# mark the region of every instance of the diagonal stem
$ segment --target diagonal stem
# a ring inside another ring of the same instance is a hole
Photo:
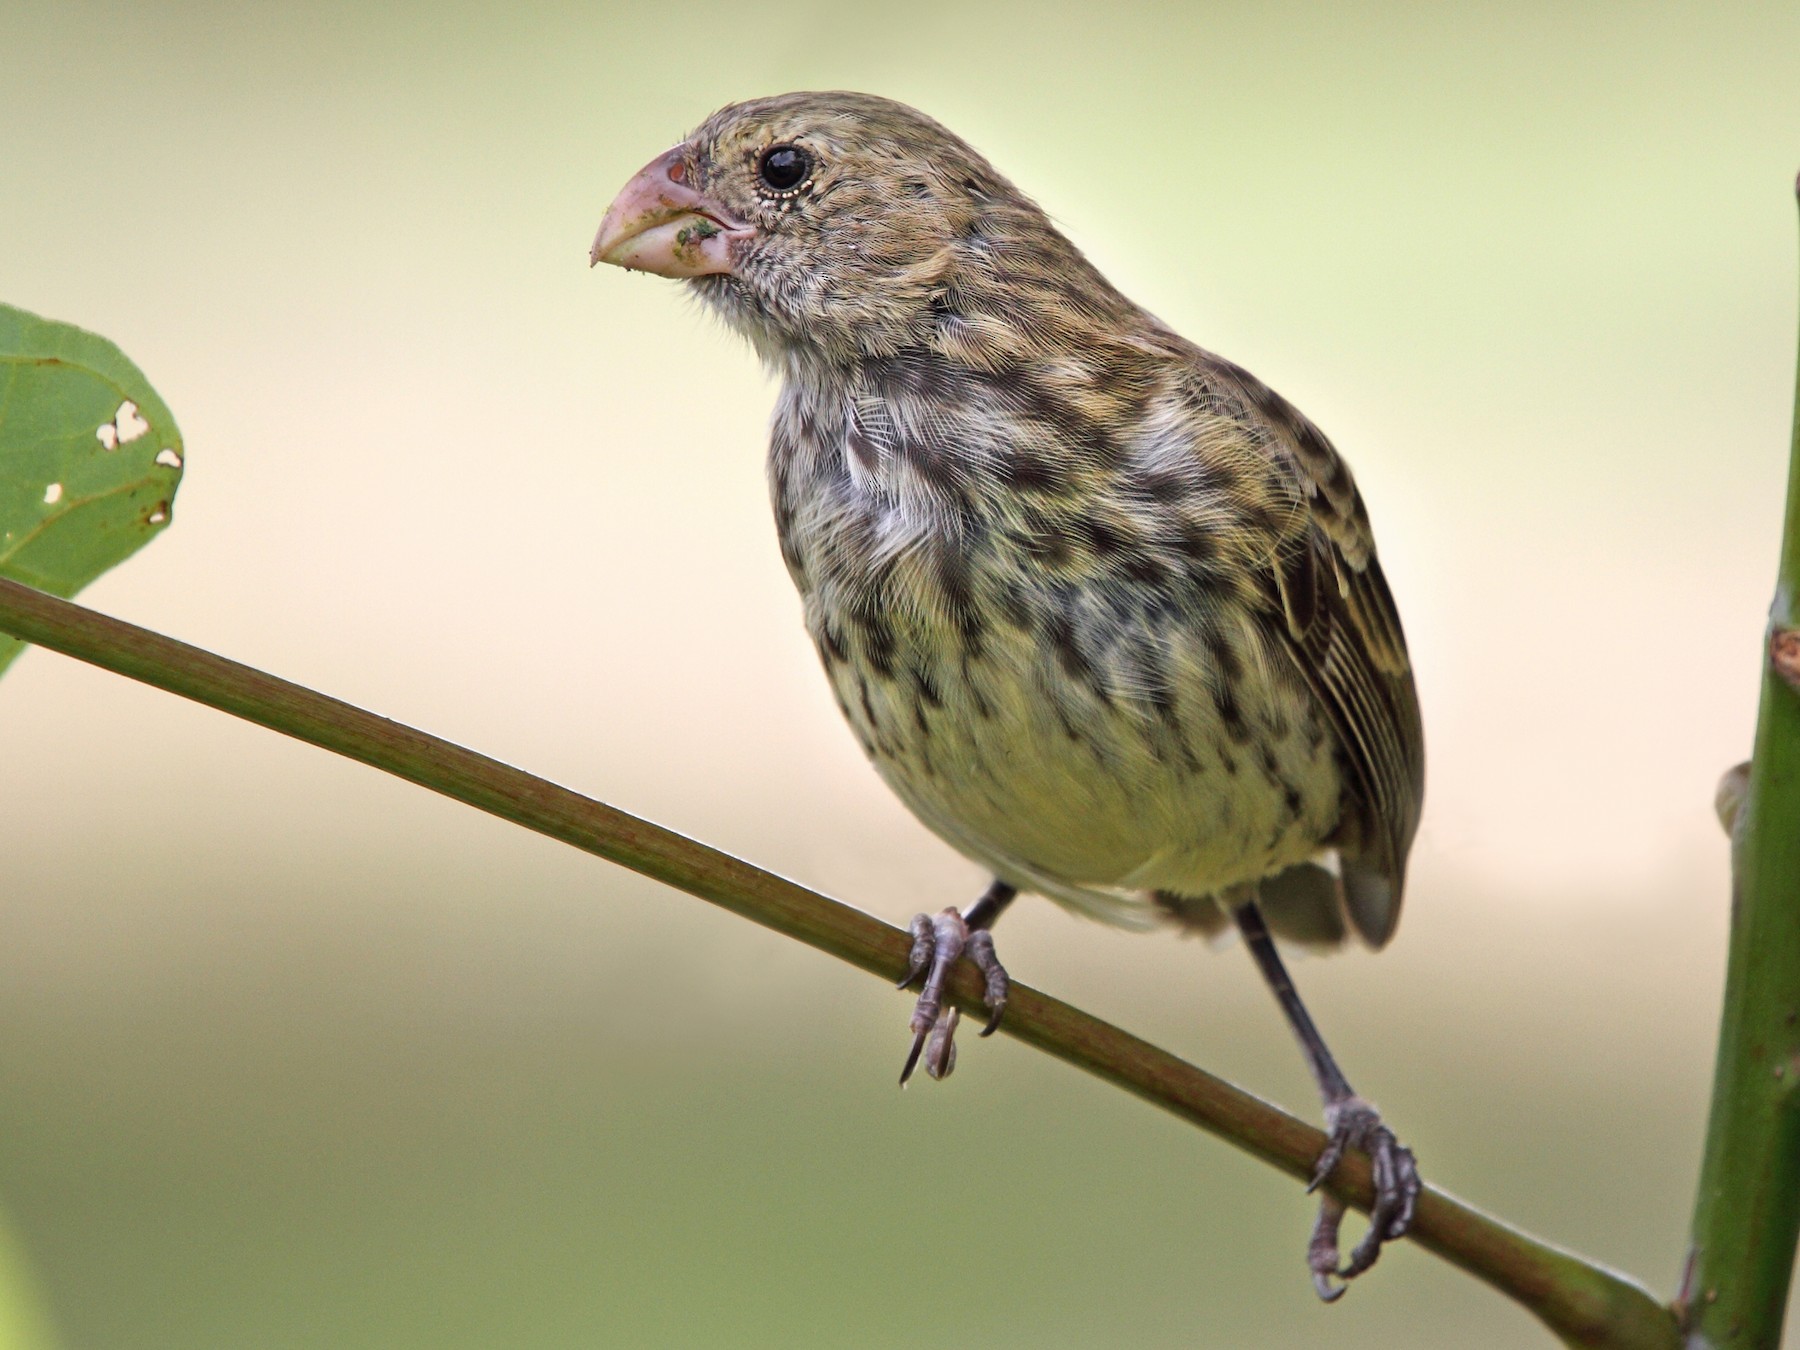
[[[241,664],[0,578],[0,631],[202,703],[351,758],[688,892],[894,982],[908,968],[908,935],[868,915],[684,836],[472,751]],[[1528,1236],[1436,1189],[1426,1188],[1412,1230],[1414,1241],[1527,1306],[1568,1345],[1623,1350],[1677,1350],[1674,1318],[1641,1287],[1609,1270]],[[1157,1105],[1299,1179],[1307,1179],[1326,1139],[1318,1129],[1134,1036],[1027,986],[1014,986],[1003,1028],[1009,1035]],[[1365,1212],[1372,1200],[1368,1161],[1358,1154],[1343,1159],[1328,1188]],[[982,1012],[983,985],[977,972],[964,962],[949,985],[948,999],[973,1016]]]

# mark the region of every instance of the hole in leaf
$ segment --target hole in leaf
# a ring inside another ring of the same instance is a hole
[[[111,422],[104,423],[96,429],[95,436],[107,450],[111,450],[137,439],[149,431],[151,425],[140,416],[136,403],[126,400],[120,405]]]
[[[174,469],[181,469],[183,462],[181,456],[172,448],[165,448],[157,454],[154,461],[156,464]]]
[[[120,444],[128,443],[137,439],[148,432],[150,428],[149,423],[139,415],[136,404],[128,400],[121,404],[114,418]]]
[[[46,487],[43,500],[47,504],[57,504],[63,496],[63,485],[59,482],[53,482]]]

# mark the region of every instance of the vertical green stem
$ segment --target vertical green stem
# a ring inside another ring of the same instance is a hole
[[[1800,383],[1797,377],[1795,424],[1780,565],[1765,654],[1760,709],[1748,790],[1734,829],[1733,917],[1728,970],[1709,1130],[1692,1232],[1693,1250],[1680,1301],[1691,1349],[1777,1350],[1800,1230]]]

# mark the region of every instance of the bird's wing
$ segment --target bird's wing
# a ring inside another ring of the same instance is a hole
[[[1375,553],[1367,512],[1345,462],[1322,432],[1290,404],[1244,369],[1208,354],[1205,375],[1239,397],[1247,413],[1268,433],[1267,451],[1288,469],[1305,508],[1291,529],[1283,532],[1268,564],[1266,593],[1280,608],[1279,630],[1284,648],[1330,718],[1351,771],[1338,845],[1347,907],[1359,935],[1376,948],[1390,939],[1398,920],[1406,863],[1422,807],[1424,771],[1423,735],[1418,702],[1400,619]]]

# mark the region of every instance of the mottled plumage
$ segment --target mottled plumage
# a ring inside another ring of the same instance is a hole
[[[809,628],[845,716],[881,775],[926,824],[1011,889],[1039,892],[1096,917],[1143,925],[1164,917],[1212,932],[1261,895],[1274,931],[1328,946],[1352,930],[1377,947],[1393,935],[1423,792],[1422,733],[1404,639],[1350,470],[1318,428],[1247,371],[1190,343],[1115,290],[1033,203],[956,136],[911,108],[864,94],[793,94],[726,107],[636,179],[603,225],[595,257],[683,277],[783,377],[768,460],[777,529]]]
[[[1025,197],[960,140],[913,109],[864,95],[771,98],[721,110],[690,138],[694,186],[767,232],[727,272],[691,282],[786,378],[775,416],[769,471],[783,551],[844,713],[882,775],[934,831],[1008,880],[1101,916],[1147,918],[1149,892],[1208,898],[1338,848],[1355,930],[1378,945],[1392,934],[1422,790],[1422,740],[1405,648],[1358,494],[1343,460],[1313,424],[1246,371],[1187,342],[1116,291]],[[805,145],[817,166],[804,185],[786,196],[757,190],[755,156],[778,142]]]

